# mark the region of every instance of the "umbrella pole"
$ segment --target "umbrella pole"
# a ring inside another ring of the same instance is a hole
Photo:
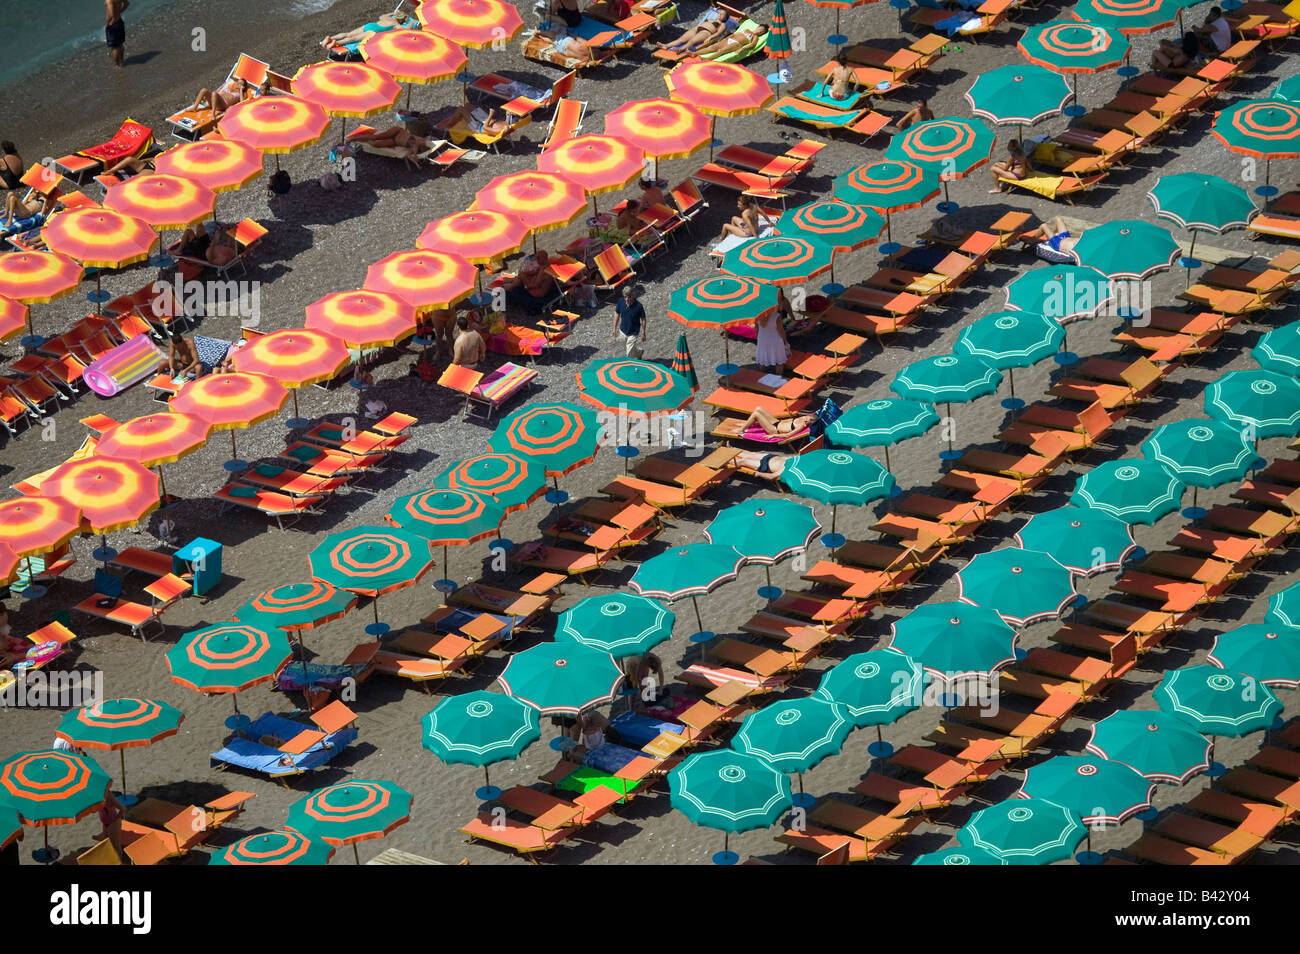
[[[832,504],[832,522],[831,531],[832,535],[836,533],[837,504]]]
[[[408,83],[407,86],[407,92],[405,106],[405,110],[409,115],[410,107],[410,99],[412,87],[412,84]]]
[[[232,452],[232,462],[237,459],[237,450],[234,430],[233,427],[230,431]]]
[[[1013,399],[1015,398],[1014,379],[1014,367],[1008,369],[1008,377],[1009,381],[1010,395]]]
[[[98,268],[96,270],[96,314],[102,314],[101,290],[102,292],[102,269]],[[30,311],[29,313],[29,322],[30,320]]]
[[[883,736],[881,727],[878,723],[876,727],[877,729],[878,743],[883,747]]]
[[[767,586],[770,588],[772,586],[770,574],[770,564],[764,564],[765,575],[766,579]]]
[[[448,571],[448,548],[445,543],[443,546],[443,572],[445,578],[450,579]]]
[[[1078,74],[1076,73],[1072,74],[1073,84],[1073,88],[1072,95],[1073,105],[1078,106]]]
[[[163,469],[161,465],[158,465],[156,469],[159,475],[161,495],[162,499],[165,503],[168,497],[165,486],[165,478]]]
[[[356,842],[353,842],[352,845],[354,852],[354,860],[355,864],[360,865],[358,848]]]
[[[485,787],[491,788],[489,773],[489,769],[487,765],[484,765],[484,769]]]
[[[125,757],[125,749],[119,749],[122,783],[122,791],[124,795],[127,791],[126,782]]]
[[[697,620],[697,624],[700,632],[704,631],[702,620],[698,606],[697,597],[693,596],[691,598]]]
[[[715,131],[716,127],[716,116],[710,116],[710,151],[709,158],[712,162],[714,155],[714,143],[716,140],[716,135]]]
[[[953,444],[951,435],[952,431],[951,424],[952,419],[951,410],[951,402],[946,402],[946,415],[949,420],[949,424],[948,431],[949,435],[948,440],[948,449],[951,454],[953,448]]]
[[[885,445],[884,449],[885,463],[886,470],[888,470],[892,472],[892,468],[890,464],[889,449],[888,445]]]
[[[375,624],[378,625],[380,622],[377,607],[378,602],[377,597],[372,601],[372,606],[374,617]]]
[[[301,420],[301,416],[299,411],[298,396],[298,389],[293,387],[292,394],[294,406],[294,415],[295,419]]]

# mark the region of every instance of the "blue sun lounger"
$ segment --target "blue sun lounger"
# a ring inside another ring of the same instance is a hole
[[[268,712],[249,724],[242,733],[234,736],[221,749],[210,756],[212,766],[225,768],[233,766],[278,780],[293,775],[302,774],[326,764],[345,749],[358,735],[356,728],[347,728],[325,734],[309,724],[297,722]]]

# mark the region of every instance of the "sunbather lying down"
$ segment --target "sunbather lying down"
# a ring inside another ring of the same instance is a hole
[[[397,27],[410,28],[418,28],[419,24],[415,17],[397,13],[385,13],[376,21],[368,22],[353,30],[328,36],[320,42],[321,47],[343,46],[364,41],[368,37],[376,33],[386,32]]]
[[[742,424],[740,429],[742,434],[754,425],[758,425],[770,436],[776,436],[797,433],[809,427],[817,418],[816,414],[801,415],[793,418],[778,419],[765,409],[760,407],[751,412]]]
[[[763,479],[775,481],[779,479],[787,463],[792,455],[773,453],[764,453],[752,451],[739,451],[733,460],[736,467]]]
[[[237,250],[232,240],[223,232],[219,232],[215,235],[210,235],[202,223],[188,228],[180,239],[180,253],[182,257],[205,260],[216,267],[225,266],[237,256]]]
[[[1019,241],[1026,247],[1035,247],[1040,258],[1057,263],[1063,263],[1073,260],[1069,254],[1080,238],[1082,233],[1071,233],[1061,216],[1057,216],[1051,222],[1045,223],[1037,229],[1022,236]]]
[[[657,43],[657,48],[679,53],[696,52],[702,47],[719,39],[726,34],[734,31],[740,26],[736,19],[727,15],[717,7],[709,7],[694,25],[685,31],[675,40],[670,43]]]
[[[596,57],[587,43],[580,38],[566,33],[558,33],[537,29],[533,39],[535,44],[538,40],[545,46],[540,50],[525,51],[539,58],[546,58],[547,50],[553,50],[574,67],[590,64],[596,62]]]
[[[270,89],[269,79],[264,81],[260,87],[254,87],[245,80],[239,79],[234,84],[228,83],[215,90],[204,88],[200,90],[190,108],[196,110],[207,108],[212,110],[214,118],[222,116],[227,109],[236,104],[266,92]]]
[[[38,215],[48,216],[54,209],[58,201],[56,195],[43,195],[37,192],[29,199],[22,199],[14,192],[9,192],[6,196],[5,218],[2,224],[7,227],[20,220],[26,220]]]

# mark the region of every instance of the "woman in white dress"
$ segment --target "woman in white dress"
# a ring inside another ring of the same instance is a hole
[[[757,320],[757,362],[759,366],[773,373],[783,373],[790,354],[789,346],[780,312],[775,312]]]

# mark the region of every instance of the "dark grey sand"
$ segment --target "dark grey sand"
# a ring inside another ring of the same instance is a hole
[[[486,845],[466,846],[456,829],[476,812],[479,769],[444,765],[420,746],[419,718],[438,700],[407,683],[376,676],[360,690],[360,740],[329,768],[286,789],[258,778],[208,768],[208,754],[221,746],[230,699],[201,697],[171,682],[163,654],[184,632],[225,619],[259,590],[307,577],[307,552],[331,531],[379,521],[395,496],[423,488],[447,465],[484,448],[490,428],[461,419],[459,400],[406,374],[415,357],[410,351],[387,354],[367,395],[419,416],[420,423],[395,464],[371,489],[331,500],[326,513],[281,534],[255,515],[222,514],[207,496],[222,485],[227,437],[166,469],[168,488],[185,499],[165,512],[180,543],[200,534],[224,543],[226,580],[206,601],[187,599],[167,613],[167,633],[146,643],[78,617],[82,666],[104,670],[107,696],[143,695],[170,701],[188,714],[179,735],[127,756],[131,790],[178,800],[200,800],[233,787],[257,792],[235,834],[277,827],[290,804],[314,788],[348,777],[390,779],[415,793],[412,821],[382,843],[446,861],[519,861]],[[6,102],[3,131],[31,161],[103,139],[126,114],[162,129],[162,117],[223,76],[237,51],[246,50],[288,73],[318,58],[317,39],[376,15],[376,4],[344,0],[322,15],[285,23],[274,4],[243,4],[223,21],[212,14],[234,7],[195,3],[163,21],[132,29],[127,69],[114,73],[98,49],[48,71]],[[396,161],[362,156],[358,181],[329,194],[312,181],[328,169],[323,145],[285,158],[297,186],[270,206],[259,184],[219,200],[223,219],[253,216],[271,229],[248,274],[261,282],[264,330],[301,324],[304,306],[327,292],[358,286],[369,262],[411,245],[427,221],[464,208],[490,177],[532,166],[545,125],[537,124],[510,153],[442,178],[407,171]],[[1155,399],[1124,419],[1105,443],[940,564],[795,683],[794,694],[807,693],[836,658],[882,643],[893,619],[921,601],[956,599],[955,572],[975,553],[1004,545],[1027,515],[1064,504],[1079,472],[1102,461],[1130,455],[1157,424],[1201,414],[1201,390],[1217,374],[1254,366],[1247,353],[1263,329],[1298,317],[1293,302],[1233,331],[1201,363],[1175,372]],[[1261,619],[1268,594],[1282,587],[1297,565],[1294,553],[1265,562],[1198,623],[1144,660],[1110,695],[1081,709],[1046,751],[982,787],[976,801],[937,817],[906,842],[901,860],[948,845],[970,811],[1017,791],[1024,767],[1055,753],[1081,753],[1091,723],[1122,707],[1153,708],[1150,692],[1165,670],[1202,661],[1216,632]],[[1027,209],[1040,218],[1065,213],[1085,222],[1154,215],[1145,195],[1161,174],[1201,169],[1234,179],[1244,166],[1209,135],[1209,114],[1196,117],[1072,208],[1021,195],[989,196],[986,173],[952,184],[958,222],[985,224],[1007,209]],[[875,348],[830,393],[842,405],[885,396],[894,373],[913,359],[949,350],[963,325],[1002,305],[1002,287],[1035,262],[1028,254],[1008,252],[882,353]],[[706,863],[722,839],[670,809],[665,789],[621,809],[551,859],[557,863]],[[711,271],[705,250],[735,198],[714,189],[705,219],[642,275],[650,325],[649,358],[669,357],[680,328],[664,314],[670,291]],[[7,484],[63,461],[85,437],[77,418],[101,411],[123,420],[156,408],[142,386],[108,401],[86,396],[57,414],[53,441],[31,432],[0,450],[0,474]],[[1019,59],[1014,27],[951,52],[927,80],[936,114],[970,115],[962,94],[979,72]],[[599,132],[604,111],[632,99],[664,95],[662,74],[645,53],[583,78],[576,93],[590,104],[585,129]],[[574,372],[595,357],[612,356],[607,305],[539,367],[539,399],[576,400]],[[15,633],[28,632],[90,593],[93,541],[76,541],[77,566],[40,601],[10,601]],[[804,788],[820,797],[845,795],[871,766],[869,730],[852,735],[842,751],[805,776]],[[708,626],[734,632],[759,605],[760,570],[752,568],[701,602]],[[668,543],[694,542],[719,507],[772,489],[738,480],[704,505],[673,517],[661,541],[634,551],[639,560]],[[869,143],[835,138],[799,186],[813,196],[826,193],[835,174],[881,155],[882,138]],[[892,450],[892,466],[903,488],[925,488],[940,476],[938,431]],[[809,52],[795,53],[792,69],[802,78],[826,60],[832,14],[794,3],[786,8],[793,27],[806,29]],[[30,710],[9,712],[0,755],[48,746],[61,712]],[[760,115],[720,123],[723,139],[771,149],[794,143],[803,132]],[[1005,419],[995,397],[954,409],[959,445],[989,443]],[[309,633],[308,646],[324,662],[339,661],[360,639],[368,610]],[[439,595],[425,583],[383,598],[382,615],[397,626],[411,624],[438,605]],[[899,36],[895,10],[876,3],[844,17],[850,38],[890,42]],[[492,773],[499,785],[527,784],[552,766],[555,754],[543,741]],[[1197,246],[1205,258],[1267,256],[1284,246],[1236,232]],[[1257,96],[1294,70],[1281,48],[1224,98]],[[1084,355],[1113,353],[1114,319],[1071,325],[1070,348]],[[605,454],[563,482],[576,499],[592,493],[623,468],[616,456]],[[304,416],[356,414],[357,391],[303,391]],[[283,445],[282,424],[270,421],[238,434],[241,457],[274,456]],[[691,344],[704,395],[713,387],[723,348],[716,337],[692,331]],[[805,863],[812,857],[779,853],[774,828],[731,838],[741,855]],[[672,673],[695,655],[689,606],[680,606],[677,635],[660,649]],[[917,741],[940,719],[940,710],[925,707],[886,729],[895,746]],[[70,326],[86,305],[76,296],[32,310],[40,332]],[[509,519],[503,533],[517,542],[533,539],[550,506],[540,501]],[[539,72],[512,50],[473,52],[471,69]],[[51,830],[51,843],[68,852],[89,846],[98,827],[93,819]],[[1056,365],[1046,362],[1017,374],[1017,393],[1033,401],[1047,387]],[[895,217],[894,235],[907,242],[939,217],[932,206]],[[450,574],[460,580],[489,574],[478,547],[453,552]],[[259,687],[240,697],[245,712],[291,711],[290,700]],[[1177,514],[1135,532],[1140,545],[1156,550],[1183,525]],[[840,510],[838,528],[852,538],[863,538],[879,507]],[[1247,760],[1263,739],[1219,740],[1215,755],[1229,767]],[[1092,839],[1096,850],[1116,850],[1139,836],[1143,823],[1132,821]],[[1119,81],[1107,73],[1079,83],[1084,104],[1104,103]],[[152,271],[138,266],[105,279],[111,292],[128,292],[153,279]],[[871,248],[836,267],[841,282],[868,275],[879,255]],[[1170,305],[1186,280],[1180,271],[1153,281],[1153,303]],[[1156,794],[1161,810],[1187,799],[1208,784],[1203,777]],[[505,659],[498,654],[453,691],[491,686]],[[415,90],[417,106],[454,102],[460,89],[450,84]],[[116,545],[155,546],[159,514],[137,533],[114,534]],[[1295,846],[1282,841],[1258,853],[1256,862],[1295,862]],[[664,163],[660,173],[675,184],[699,164],[699,158]],[[1050,622],[1024,631],[1021,646],[1043,645],[1055,630]],[[204,334],[234,337],[237,319],[205,321]],[[189,51],[190,29],[201,24],[209,34],[206,54]],[[1102,596],[1113,577],[1106,574],[1080,584],[1090,599]],[[1272,181],[1291,187],[1296,166],[1276,162]],[[775,584],[794,589],[798,576],[784,565],[772,570]],[[624,586],[634,566],[609,571],[598,584]],[[915,102],[920,86],[885,104],[898,113]],[[578,233],[572,229],[542,237],[546,248],[564,244]],[[1060,12],[1049,3],[1021,23],[1041,23]],[[1266,459],[1286,454],[1284,440],[1259,445]],[[573,584],[557,609],[595,591]],[[1227,501],[1229,490],[1201,492],[1202,506]],[[1144,62],[1155,39],[1136,40],[1134,62]],[[1283,693],[1289,718],[1298,712],[1295,693]],[[521,646],[549,636],[550,619]],[[745,345],[732,345],[733,358],[753,360]],[[703,5],[686,0],[683,12],[693,19]],[[115,776],[117,759],[105,754],[102,763]],[[1036,131],[1061,129],[1059,118]]]

